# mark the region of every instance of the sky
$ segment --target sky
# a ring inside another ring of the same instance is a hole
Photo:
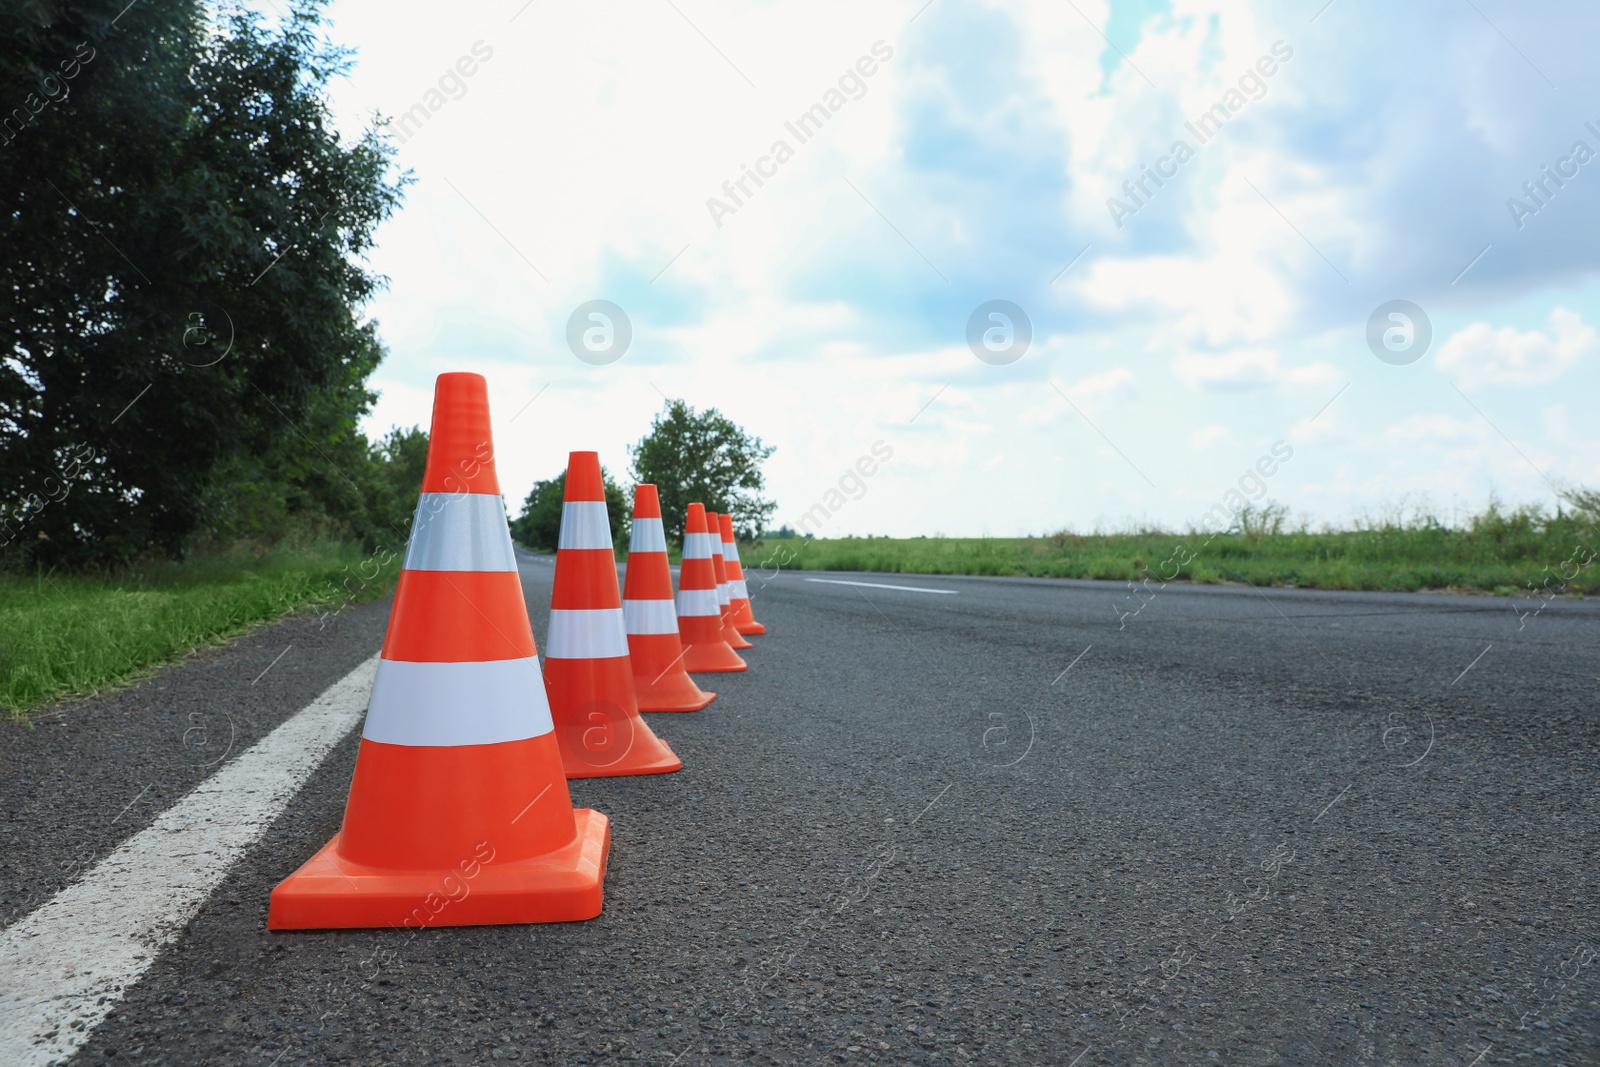
[[[1593,4],[1434,0],[1424,4],[1047,0],[908,3],[500,0],[429,6],[426,20],[376,0],[332,0],[328,36],[355,50],[354,66],[332,86],[335,119],[350,137],[385,115],[414,183],[369,258],[390,285],[369,307],[390,353],[371,381],[380,394],[366,430],[428,424],[434,376],[469,369],[489,378],[500,480],[514,515],[533,481],[560,473],[570,450],[596,450],[615,476],[667,396],[718,409],[777,449],[766,467],[775,525],[808,523],[818,535],[1018,535],[1193,524],[1234,489],[1315,526],[1426,512],[1456,523],[1496,500],[1553,507],[1564,486],[1600,486],[1600,377],[1600,75],[1591,57],[1600,17]]]

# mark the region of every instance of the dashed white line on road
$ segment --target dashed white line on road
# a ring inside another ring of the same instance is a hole
[[[360,722],[373,684],[378,656],[366,661],[236,759],[227,764],[75,882],[0,934],[0,1063],[22,1067],[67,1061],[151,964],[163,946],[175,940],[233,866],[271,824],[333,748]]]
[[[937,594],[948,595],[957,595],[958,591],[952,590],[915,587],[887,584],[815,578],[806,578],[808,582],[843,585]]]

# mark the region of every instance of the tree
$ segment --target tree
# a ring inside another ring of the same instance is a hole
[[[370,550],[382,545],[403,546],[409,539],[412,522],[417,508],[426,462],[429,439],[426,432],[417,427],[394,429],[378,442],[369,446],[372,456],[365,468],[370,478],[366,504],[361,517],[366,526],[354,530]]]
[[[105,567],[153,550],[181,556],[194,534],[237,527],[243,479],[284,476],[307,509],[352,513],[363,476],[328,454],[331,448],[356,467],[375,455],[355,426],[374,398],[364,384],[384,354],[375,329],[357,311],[384,281],[360,262],[377,224],[397,206],[405,179],[391,177],[391,149],[376,126],[346,145],[328,117],[325,84],[348,66],[348,55],[319,38],[320,0],[301,0],[274,30],[239,6],[208,22],[197,0],[40,0],[6,6],[0,18],[0,100],[22,106],[0,117],[0,459],[0,541],[11,541],[10,562]]]
[[[558,546],[566,473],[565,469],[558,477],[536,482],[527,497],[520,515],[511,522],[511,532],[514,539],[528,547],[545,551],[554,551]],[[602,477],[613,545],[620,547],[625,543],[630,525],[631,507],[627,494],[602,467]]]
[[[419,428],[395,429],[375,443],[353,429],[328,431],[312,419],[308,431],[316,436],[318,450],[311,456],[283,449],[264,457],[236,456],[218,477],[227,499],[219,507],[229,518],[216,532],[224,539],[243,538],[270,543],[297,536],[359,541],[369,553],[385,546],[398,554],[407,545],[425,467],[429,436]]]
[[[731,514],[738,535],[748,539],[759,537],[777,504],[760,496],[765,484],[760,465],[775,451],[713,408],[698,412],[682,400],[669,400],[654,420],[649,433],[630,449],[633,476],[638,483],[654,483],[658,488],[665,528],[673,535],[682,537],[689,502],[702,502],[708,510]]]

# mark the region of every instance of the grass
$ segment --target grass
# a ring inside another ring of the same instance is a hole
[[[1463,527],[1448,527],[1430,518],[1375,523],[1348,530],[1286,529],[1282,510],[1246,511],[1232,530],[1215,534],[1153,530],[1087,535],[1064,532],[1040,538],[857,538],[769,540],[743,554],[748,577],[782,569],[1081,578],[1134,582],[1172,580],[1349,590],[1479,592],[1530,597],[1535,593],[1600,594],[1600,525],[1570,513],[1547,514],[1534,507],[1506,512],[1494,505]]]
[[[380,596],[392,587],[398,559],[381,568],[354,545],[314,543],[264,552],[241,546],[197,556],[180,563],[161,562],[113,576],[42,574],[31,576],[0,575],[0,703],[13,718],[63,696],[93,692],[124,683],[201,647],[210,646],[297,609],[316,608],[333,614],[350,602]]]

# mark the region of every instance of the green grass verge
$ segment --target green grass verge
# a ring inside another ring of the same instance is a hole
[[[382,595],[391,589],[400,564],[397,558],[385,566],[353,545],[320,543],[259,553],[242,546],[176,563],[157,563],[110,577],[75,575],[0,576],[0,703],[12,717],[64,696],[92,692],[127,682],[201,647],[218,644],[254,626],[306,607],[334,613],[349,603]]]
[[[1377,527],[1349,531],[1205,534],[1150,531],[1104,535],[1062,535],[1022,538],[862,538],[769,540],[743,553],[748,580],[772,573],[772,569],[1079,578],[1131,581],[1185,580],[1202,583],[1247,582],[1260,586],[1287,586],[1342,590],[1467,591],[1533,598],[1535,593],[1600,594],[1600,536],[1586,523],[1564,516],[1529,524],[1516,515],[1476,522],[1472,529],[1451,529],[1435,524]]]

